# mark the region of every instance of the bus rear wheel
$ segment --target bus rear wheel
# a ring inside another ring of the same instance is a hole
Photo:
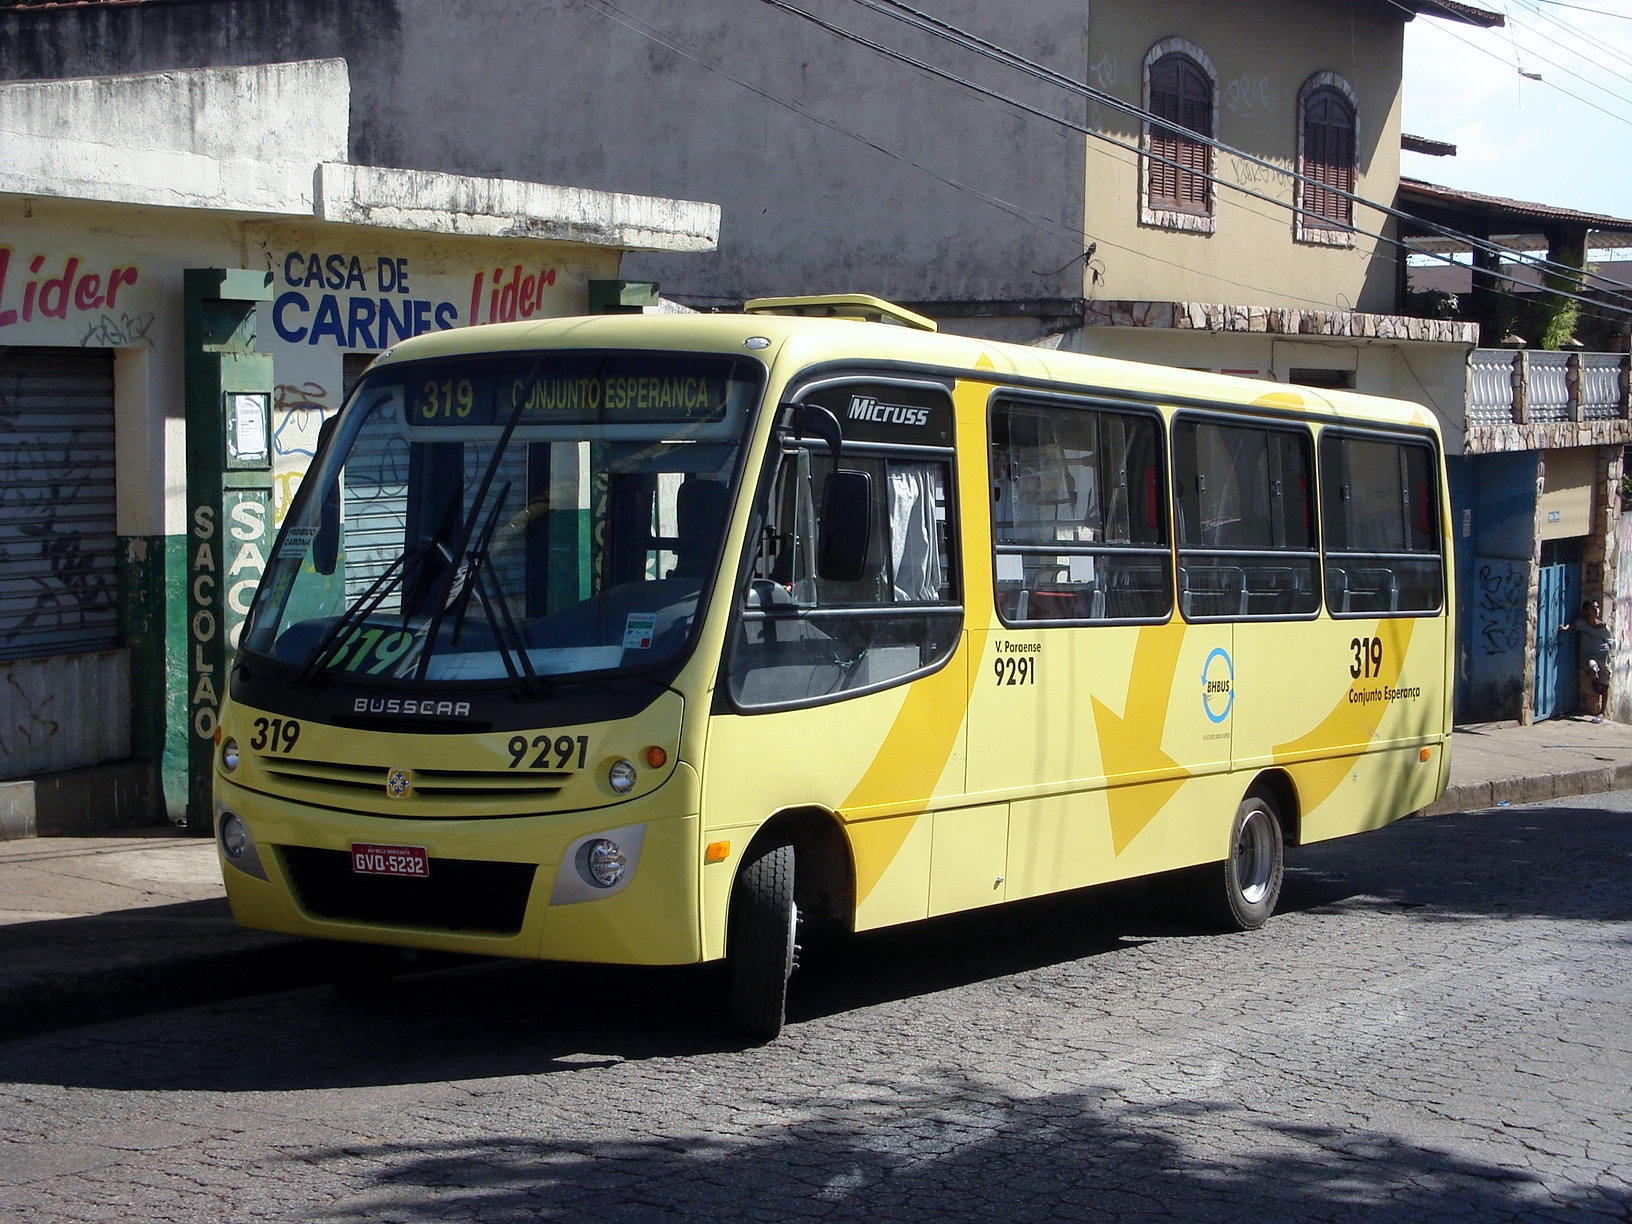
[[[1194,869],[1195,896],[1201,918],[1209,925],[1224,931],[1248,931],[1260,928],[1273,913],[1282,887],[1284,868],[1284,839],[1276,805],[1268,795],[1254,789],[1241,801],[1233,818],[1226,859]]]
[[[798,911],[794,898],[795,851],[791,845],[775,845],[746,864],[736,879],[731,903],[727,950],[728,978],[728,1020],[732,1029],[746,1038],[769,1042],[780,1033],[785,1019],[788,982],[795,964]]]

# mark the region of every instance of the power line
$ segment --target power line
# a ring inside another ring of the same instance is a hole
[[[1632,124],[1632,119],[1616,114],[1600,105],[1573,92],[1554,82],[1538,78],[1538,82],[1619,122]],[[1497,54],[1454,30],[1444,29],[1443,31],[1447,36],[1455,38],[1468,46],[1505,64]],[[1536,58],[1541,61],[1561,69],[1568,75],[1579,75],[1564,66],[1537,54]],[[1388,0],[1394,7],[1404,12],[1413,11],[1398,0]],[[1619,99],[1625,101],[1632,101],[1632,99]],[[1612,98],[1618,96],[1611,93]],[[1601,89],[1601,86],[1593,86]]]
[[[1559,7],[1589,13],[1600,16],[1623,20],[1632,21],[1632,15],[1570,3],[1565,0],[1532,0],[1538,4],[1546,3]]]
[[[1326,190],[1398,220],[1429,229],[1434,234],[1466,245],[1485,254],[1556,275],[1590,278],[1602,286],[1632,290],[1630,284],[1549,260],[1535,258],[1316,181],[1303,174],[1174,123],[1097,88],[1084,84],[897,0],[854,0],[858,5],[964,47],[1142,122],[1182,131],[1199,142],[1287,178]],[[984,93],[1135,154],[1172,166],[1178,163],[1073,122],[1061,119],[846,31],[782,0],[763,0],[769,5],[802,17],[824,29],[961,86]],[[1208,181],[1289,211],[1297,211],[1297,206],[1207,174]],[[1353,226],[1355,233],[1415,253],[1455,264],[1453,259],[1435,252],[1417,251],[1401,240]],[[1600,306],[1600,300],[1554,290],[1567,298]],[[1627,299],[1626,311],[1632,314],[1632,299]]]
[[[608,18],[759,95],[833,131],[914,168],[1038,228],[1080,242],[1084,236],[1079,227],[1067,227],[986,192],[940,174],[748,79],[745,75],[669,33],[661,31],[620,10],[609,0],[597,2]],[[1310,180],[1292,170],[1162,119],[1143,109],[1053,71],[905,5],[892,4],[908,15],[902,16],[872,0],[856,0],[865,7],[978,52],[1143,122],[1181,130],[1201,142],[1290,179]],[[781,0],[764,0],[773,7],[807,21],[836,37],[1002,104],[1111,145],[1135,156],[1178,167],[1178,163],[1008,96],[824,20]],[[1538,259],[1339,190],[1335,194],[1509,262],[1574,278],[1589,278],[1601,285],[1627,289],[1631,286],[1582,269]],[[1418,254],[1455,266],[1461,266],[1453,256],[1417,250],[1399,239],[1351,226],[1352,232],[1408,254]],[[1296,205],[1206,174],[1208,181],[1281,210],[1298,211]],[[1553,289],[1559,296],[1601,308],[1607,305],[1602,300]],[[1125,248],[1129,253],[1172,267],[1184,266],[1143,251]],[[1304,298],[1314,306],[1328,303]]]

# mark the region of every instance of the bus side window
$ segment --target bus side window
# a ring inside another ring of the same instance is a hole
[[[1325,572],[1328,610],[1335,616],[1436,612],[1444,600],[1444,570],[1439,532],[1435,457],[1427,444],[1418,440],[1328,431],[1321,439],[1321,513],[1326,552]]]
[[[815,562],[821,547],[819,506],[832,464],[827,455],[800,447],[784,457],[771,484],[752,546],[755,552],[728,661],[731,698],[745,708],[807,703],[885,686],[940,665],[955,646],[962,619],[950,546],[950,463],[938,459],[845,453],[843,467],[867,472],[871,531],[860,575],[840,579],[822,573]]]
[[[1310,507],[1312,443],[1307,430],[1184,416],[1174,426],[1175,498],[1179,538],[1180,611],[1189,620],[1309,617],[1318,612],[1318,557]]]
[[[1106,410],[1076,402],[1055,404],[1029,401],[996,404],[991,417],[991,466],[995,588],[998,615],[1007,624],[1076,622],[1106,619],[1163,619],[1171,612],[1172,584],[1163,508],[1158,420],[1151,414]]]

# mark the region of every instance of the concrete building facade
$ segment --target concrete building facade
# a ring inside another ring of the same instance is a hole
[[[616,286],[627,250],[710,251],[718,238],[718,209],[711,205],[457,174],[356,165],[347,160],[350,77],[344,61],[334,59],[0,85],[0,432],[0,800],[0,828],[15,834],[78,828],[87,820],[139,825],[184,815],[190,740],[209,737],[218,677],[200,671],[195,658],[245,610],[261,555],[314,449],[318,427],[371,356],[410,334],[500,319],[585,313],[594,286]],[[188,430],[187,270],[231,269],[258,286],[247,348],[271,360],[266,398],[242,409],[264,432],[269,511],[241,510],[241,522],[204,523],[189,491],[188,453],[204,444]],[[251,523],[264,532],[254,548],[223,551]]]
[[[834,0],[722,0],[684,7],[659,0],[483,1],[451,7],[431,0],[286,0],[152,0],[146,3],[0,12],[0,79],[56,79],[130,68],[154,71],[343,57],[353,90],[343,143],[349,164],[569,184],[590,191],[718,201],[719,248],[705,257],[654,242],[622,260],[621,277],[662,283],[666,294],[695,309],[730,307],[761,294],[866,291],[895,300],[953,330],[1112,355],[1392,395],[1428,404],[1439,416],[1452,462],[1463,633],[1459,711],[1465,717],[1536,717],[1541,571],[1557,560],[1549,530],[1577,527],[1582,478],[1597,509],[1576,561],[1581,579],[1614,588],[1615,459],[1621,431],[1582,407],[1545,422],[1589,459],[1555,457],[1543,479],[1538,449],[1520,472],[1481,404],[1479,354],[1500,342],[1467,317],[1414,310],[1405,260],[1416,231],[1401,212],[1401,69],[1405,24],[1416,19],[1499,26],[1498,13],[1454,0],[1040,0],[1015,7],[948,0],[913,7]],[[1198,192],[1172,206],[1159,179],[1174,133],[1157,120],[1175,63],[1185,72],[1184,157]],[[1494,589],[1523,592],[1481,620],[1478,561],[1503,562],[1485,576]],[[495,286],[460,282],[452,297],[470,317]],[[287,304],[264,334],[319,322]],[[1324,184],[1349,200],[1328,215],[1318,201]],[[1310,142],[1335,129],[1344,142],[1337,157]],[[1514,407],[1506,425],[1542,424]]]

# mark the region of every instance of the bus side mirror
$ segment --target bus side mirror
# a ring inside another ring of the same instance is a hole
[[[869,472],[839,469],[829,472],[825,480],[820,518],[816,568],[818,577],[839,582],[857,582],[864,576],[871,531],[872,504]]]

